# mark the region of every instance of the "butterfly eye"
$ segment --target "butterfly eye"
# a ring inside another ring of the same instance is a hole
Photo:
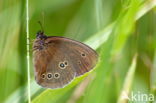
[[[54,76],[54,78],[58,79],[60,76],[60,74],[59,73],[55,73]]]
[[[51,79],[52,78],[52,74],[50,73],[47,74],[47,79]]]
[[[45,74],[42,74],[42,78],[45,79]]]

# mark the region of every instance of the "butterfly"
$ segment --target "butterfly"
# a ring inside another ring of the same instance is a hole
[[[74,78],[82,75],[87,72],[88,72],[94,68],[97,63],[98,59],[98,54],[93,49],[86,45],[78,41],[63,37],[55,36],[46,36],[44,32],[41,31],[37,33],[35,41],[33,43],[33,62],[34,66],[35,78],[36,82],[41,86],[45,88],[49,88],[53,89],[58,88],[62,88],[71,82]]]

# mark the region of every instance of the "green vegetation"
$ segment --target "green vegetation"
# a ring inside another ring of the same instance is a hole
[[[34,79],[34,73],[32,61],[32,48],[30,48],[30,58],[31,94],[31,99],[32,103],[155,103],[156,101],[156,24],[156,0],[29,0],[29,20],[30,24],[29,26],[30,42],[30,47],[32,47],[32,43],[35,38],[37,31],[41,30],[38,20],[43,23],[45,33],[50,36],[62,36],[74,39],[86,43],[97,51],[100,57],[97,65],[92,72],[90,72],[74,80],[74,81],[64,88],[52,90],[50,89],[45,89],[37,85]],[[1,0],[0,3],[0,55],[0,103],[28,103],[27,78],[27,62],[26,58],[27,54],[26,45],[26,1],[22,0]],[[155,101],[149,101],[144,99],[144,101],[134,100],[131,99],[131,93],[136,93],[141,96],[143,94],[150,94],[154,96]],[[123,99],[123,92],[129,94],[129,100]]]

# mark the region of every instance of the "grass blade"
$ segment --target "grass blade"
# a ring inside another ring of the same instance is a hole
[[[118,99],[118,102],[116,103],[127,103],[127,99],[129,99],[125,96],[129,96],[128,95],[130,92],[130,88],[131,90],[132,83],[135,73],[136,66],[137,62],[137,53],[133,58],[131,66],[130,65],[129,70],[125,79],[124,83],[123,88],[120,95]]]

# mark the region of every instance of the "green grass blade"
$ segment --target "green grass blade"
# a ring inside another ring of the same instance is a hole
[[[114,48],[112,53],[114,54],[112,55],[116,55],[121,52],[122,48],[124,47],[125,43],[127,40],[127,39],[129,36],[133,31],[134,25],[136,22],[135,18],[137,14],[141,3],[140,0],[131,0],[129,5],[128,6],[129,8],[122,11],[121,10],[121,14],[120,14],[115,27],[115,33],[114,31],[115,35]]]
[[[127,103],[127,98],[125,97],[126,98],[122,97],[126,95],[128,96],[129,95],[132,84],[134,78],[135,72],[137,61],[137,56],[136,54],[133,58],[131,66],[130,65],[129,70],[126,77],[124,82],[123,89],[122,88],[121,93],[118,99],[118,102],[116,103]]]
[[[156,95],[156,51],[155,53],[153,65],[153,67],[151,71],[151,92]]]

